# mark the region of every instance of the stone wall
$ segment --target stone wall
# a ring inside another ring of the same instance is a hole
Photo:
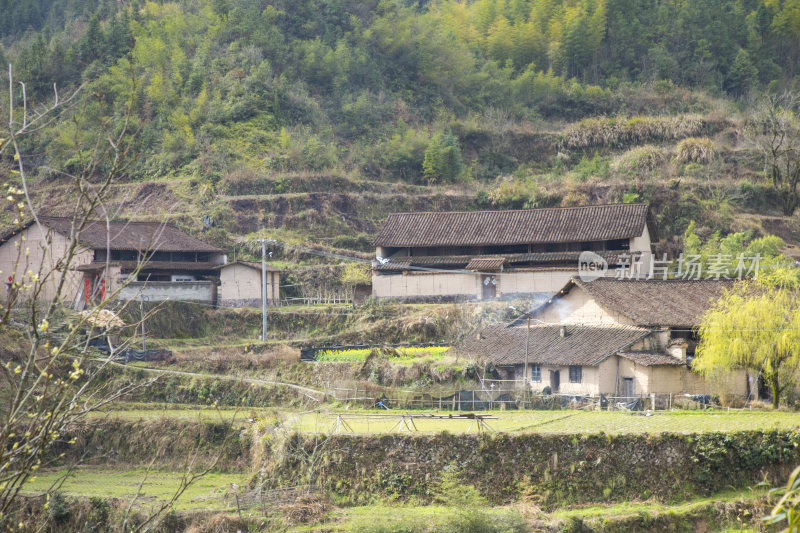
[[[597,501],[627,501],[633,499],[676,499],[708,494],[726,487],[744,487],[767,479],[775,485],[782,483],[800,460],[800,430],[788,431],[754,431],[731,433],[636,435],[545,435],[539,434],[455,435],[444,432],[436,435],[330,436],[295,435],[272,453],[266,452],[265,473],[280,484],[295,485],[308,481],[308,461],[315,459],[314,482],[335,495],[353,502],[372,501],[376,498],[414,498],[429,500],[439,480],[446,472],[474,486],[494,503],[514,502],[524,494],[548,506]]]

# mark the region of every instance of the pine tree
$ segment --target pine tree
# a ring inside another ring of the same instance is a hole
[[[87,29],[79,44],[79,51],[81,63],[88,64],[98,59],[102,59],[104,54],[105,42],[103,32],[101,28],[99,18],[94,14],[89,20]]]
[[[734,60],[725,82],[725,89],[731,94],[735,96],[740,97],[747,93],[757,81],[758,72],[750,59],[750,57],[746,50],[740,49]]]

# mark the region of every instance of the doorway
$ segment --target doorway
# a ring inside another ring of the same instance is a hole
[[[555,371],[550,370],[550,386],[552,392],[558,392],[560,385],[560,371],[557,370]]]
[[[482,275],[482,300],[488,300],[495,299],[497,294],[497,280],[495,275]]]
[[[621,392],[623,397],[630,398],[635,397],[635,384],[633,378],[623,378],[622,384],[622,388]]]

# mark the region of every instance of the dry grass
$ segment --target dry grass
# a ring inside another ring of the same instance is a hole
[[[265,349],[261,346],[240,346],[197,348],[189,350],[174,351],[172,357],[165,363],[193,367],[200,364],[204,370],[218,372],[225,372],[233,370],[256,370],[269,369],[299,362],[299,350],[284,344],[275,344]]]
[[[579,150],[597,147],[613,147],[620,148],[652,142],[660,142],[697,136],[725,125],[698,115],[679,115],[681,116],[618,118],[592,118],[583,120],[570,126],[562,133],[561,148],[569,150]]]
[[[716,147],[714,143],[711,139],[704,137],[689,137],[679,141],[677,145],[677,158],[680,163],[689,163],[691,162],[703,164],[708,164],[714,157],[716,153]]]
[[[618,156],[612,163],[612,169],[616,172],[623,173],[636,174],[644,172],[650,172],[662,166],[668,159],[666,150],[653,145],[644,145],[646,146],[636,147],[631,149]]]
[[[292,523],[306,523],[317,522],[325,516],[333,507],[325,496],[317,494],[306,494],[297,499],[297,501],[291,504],[281,506],[280,509],[286,519]]]

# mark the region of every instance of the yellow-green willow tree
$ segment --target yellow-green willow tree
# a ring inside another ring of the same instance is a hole
[[[795,384],[800,364],[800,298],[796,271],[786,270],[777,272],[761,281],[743,281],[725,294],[705,315],[699,329],[700,342],[692,368],[709,378],[721,371],[747,369],[761,375],[772,391],[772,406],[777,407],[783,392]]]

